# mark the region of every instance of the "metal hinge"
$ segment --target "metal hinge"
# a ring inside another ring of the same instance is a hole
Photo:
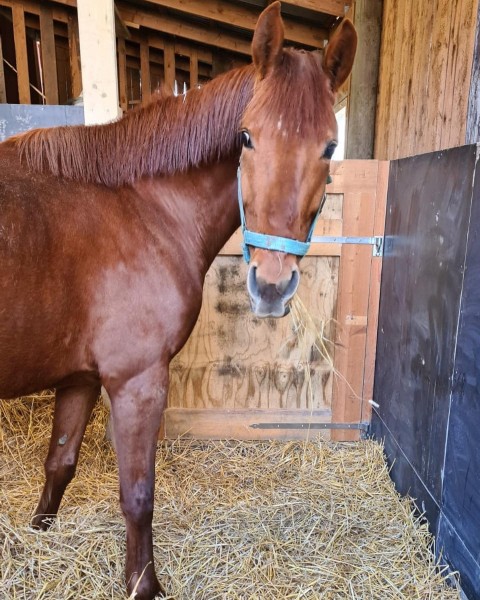
[[[313,236],[311,240],[312,243],[320,243],[353,244],[372,245],[372,253],[374,257],[382,257],[384,248],[384,240],[383,236],[363,237],[353,237],[331,236]]]

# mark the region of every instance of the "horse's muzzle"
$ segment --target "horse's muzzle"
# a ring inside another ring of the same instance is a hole
[[[269,282],[262,277],[256,264],[253,262],[249,268],[247,280],[247,287],[250,297],[252,310],[256,316],[261,318],[272,317],[283,317],[289,313],[288,303],[294,295],[297,290],[300,279],[298,268],[294,267],[288,274],[289,276],[284,277],[275,282]]]

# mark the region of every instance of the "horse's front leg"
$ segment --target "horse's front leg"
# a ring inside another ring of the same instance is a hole
[[[131,379],[114,392],[107,383],[107,390],[110,394],[120,481],[120,503],[126,522],[127,549],[126,562],[126,581],[129,594],[135,590],[137,600],[151,600],[158,593],[165,595],[155,573],[153,556],[152,525],[154,498],[155,456],[161,417],[166,403],[168,384],[168,365],[150,369]]]
[[[100,385],[62,387],[56,390],[55,405],[52,431],[48,455],[45,464],[46,480],[43,491],[32,521],[33,527],[45,530],[51,525],[53,519],[56,515],[65,490],[75,473],[81,444],[87,424],[100,391]]]

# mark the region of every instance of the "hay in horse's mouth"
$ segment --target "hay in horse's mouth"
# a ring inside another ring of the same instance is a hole
[[[281,443],[253,442],[204,442],[181,440],[160,445],[157,453],[156,504],[154,516],[154,538],[157,573],[174,600],[258,599],[395,599],[430,598],[448,600],[460,597],[457,591],[447,587],[430,552],[431,539],[426,526],[413,515],[410,501],[398,497],[390,480],[381,447],[372,441],[337,445],[318,441]],[[0,589],[2,598],[99,600],[125,597],[123,578],[125,530],[117,498],[118,484],[114,453],[103,439],[107,414],[99,404],[83,445],[77,477],[68,489],[56,523],[47,533],[37,533],[27,526],[43,483],[43,458],[47,450],[50,431],[52,403],[45,397],[37,397],[0,403]]]

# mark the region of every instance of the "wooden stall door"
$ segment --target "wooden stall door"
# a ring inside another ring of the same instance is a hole
[[[291,316],[280,319],[257,319],[251,312],[246,287],[247,268],[241,256],[240,231],[236,231],[214,262],[206,277],[202,310],[194,331],[183,349],[171,364],[169,406],[165,414],[164,435],[170,438],[180,436],[208,439],[301,439],[318,435],[330,439],[358,439],[361,425],[370,419],[369,402],[372,396],[381,265],[381,258],[372,257],[372,247],[334,244],[313,244],[309,253],[301,262],[301,281],[298,294],[325,339],[331,361],[316,350],[316,332],[309,330],[306,343],[300,341]],[[364,236],[383,235],[388,164],[375,161],[345,161],[332,164],[333,183],[328,186],[327,202],[315,230],[315,236]],[[335,428],[347,423],[355,428],[329,429],[332,423]]]

